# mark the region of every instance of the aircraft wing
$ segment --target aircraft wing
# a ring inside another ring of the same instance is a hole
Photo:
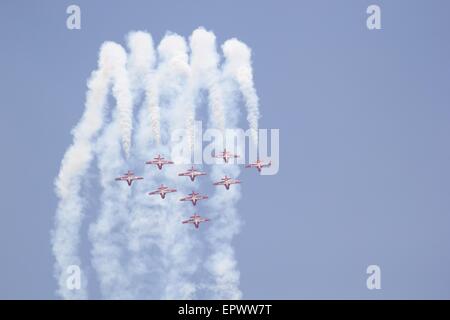
[[[222,157],[233,158],[237,158],[240,156],[238,155],[229,153],[225,155]]]
[[[160,191],[154,191],[147,194],[152,195],[160,194]]]

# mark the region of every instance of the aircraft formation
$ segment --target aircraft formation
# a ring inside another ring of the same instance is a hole
[[[164,200],[167,194],[177,192],[177,190],[162,184],[155,190],[147,194],[151,196],[158,195]],[[191,202],[195,207],[198,201],[208,199],[208,196],[193,191],[185,197],[179,199],[180,201]],[[204,176],[208,173],[197,170],[193,165],[187,171],[179,173],[178,176],[183,177],[188,177],[193,183],[196,177]],[[141,176],[135,175],[133,171],[128,170],[125,174],[115,179],[117,181],[126,181],[129,187],[135,181],[145,179]],[[164,165],[174,164],[174,162],[166,159],[160,155],[158,155],[145,163],[151,165],[156,165],[159,170],[162,170]],[[196,213],[181,223],[186,224],[193,224],[197,230],[201,224],[199,223],[210,221],[210,219],[202,217]],[[225,176],[219,181],[212,184],[216,186],[224,186],[226,190],[229,190],[231,185],[236,184],[241,184],[240,180]],[[265,163],[259,159],[254,163],[247,164],[245,168],[256,168],[260,174],[263,168],[271,167],[271,161]],[[229,163],[229,159],[240,157],[225,150],[217,154],[213,157],[223,159],[225,163]]]

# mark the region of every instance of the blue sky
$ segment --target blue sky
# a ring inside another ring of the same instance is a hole
[[[252,48],[256,86],[261,102],[261,128],[280,128],[280,173],[254,180],[254,172],[244,172],[245,190],[238,207],[246,224],[234,242],[241,275],[241,288],[245,298],[299,299],[304,298],[450,298],[450,172],[449,168],[450,112],[450,62],[448,1],[273,1],[243,2],[234,0],[225,2],[197,1],[43,1],[38,2],[2,1],[0,5],[0,31],[2,42],[0,53],[1,114],[0,137],[3,152],[0,163],[3,173],[0,208],[0,298],[57,298],[50,244],[50,236],[57,200],[53,190],[53,182],[65,150],[71,141],[70,130],[78,121],[83,111],[87,77],[96,65],[98,49],[104,40],[122,42],[130,30],[148,30],[157,43],[168,30],[187,36],[198,26],[213,30],[220,43],[235,36]],[[366,7],[374,2],[381,6],[383,30],[369,31],[366,27]],[[365,269],[370,264],[380,265],[382,273],[382,290],[367,291]],[[82,30],[66,30],[66,6],[76,3],[82,9]]]

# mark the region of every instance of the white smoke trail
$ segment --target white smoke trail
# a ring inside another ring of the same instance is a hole
[[[148,117],[150,125],[151,133],[153,137],[153,141],[154,141],[156,145],[159,145],[161,141],[160,124],[160,118],[159,97],[160,93],[159,92],[159,77],[156,73],[148,82],[146,88],[146,100],[147,110],[142,112],[148,113]]]
[[[139,83],[144,91],[144,107],[141,108],[138,115],[138,126],[135,139],[140,142],[136,150],[142,160],[149,155],[147,151],[152,141],[158,146],[160,142],[160,125],[159,102],[158,77],[158,73],[155,69],[156,59],[156,53],[153,45],[153,41],[150,34],[142,32],[137,32],[129,34],[129,46],[131,51],[130,60],[130,78],[135,79],[140,79],[133,81]],[[138,103],[138,93],[135,93],[135,103]]]
[[[131,143],[132,121],[132,98],[128,76],[127,65],[127,55],[122,46],[112,42],[109,44],[113,62],[112,93],[116,101],[116,110],[111,123],[106,129],[97,146],[98,164],[100,171],[101,184],[103,188],[103,192],[101,200],[101,213],[97,221],[90,229],[90,238],[93,245],[92,250],[93,264],[100,280],[100,286],[104,296],[112,298],[125,298],[126,279],[120,276],[123,272],[120,265],[121,252],[120,239],[120,234],[117,229],[124,218],[123,215],[127,213],[126,207],[127,199],[127,190],[121,189],[115,184],[111,184],[115,176],[124,165],[119,162],[122,158],[120,154],[120,144],[116,144],[118,140],[122,141],[122,146],[125,156],[129,157]],[[133,63],[138,62],[134,58]],[[117,291],[117,287],[122,288]],[[132,57],[137,58],[136,54]]]
[[[225,124],[224,100],[221,83],[221,74],[218,69],[220,57],[216,49],[216,38],[213,32],[209,32],[202,28],[197,28],[192,34],[190,41],[191,51],[192,49],[191,63],[195,79],[198,81],[197,86],[206,88],[208,91],[208,97],[210,109],[210,120],[212,121],[211,126],[224,132]]]
[[[143,295],[147,297],[173,299],[192,299],[195,294],[195,286],[189,276],[196,269],[191,248],[194,242],[188,235],[180,222],[182,218],[182,212],[177,194],[170,194],[163,200],[157,196],[150,197],[146,193],[157,188],[161,182],[170,187],[175,187],[180,191],[185,181],[179,181],[177,175],[178,166],[165,166],[161,172],[154,167],[147,166],[146,171],[146,176],[152,175],[151,183],[146,185],[138,184],[133,200],[134,205],[130,222],[129,239],[129,247],[132,253],[132,258],[129,271],[132,275],[133,283],[138,295]],[[190,70],[188,63],[187,47],[184,38],[174,34],[167,34],[158,47],[159,65],[155,75],[157,79],[155,87],[162,88],[148,93],[152,95],[153,101],[163,101],[164,112],[159,120],[165,123],[165,136],[169,136],[172,131],[182,127],[186,109],[181,98],[185,90]],[[136,146],[148,152],[140,152],[139,163],[145,161],[144,154],[148,157],[161,153],[170,157],[170,144],[160,144],[152,152],[149,146],[151,132],[140,126],[140,131],[136,132]],[[159,279],[160,283],[150,280]],[[147,109],[144,103],[143,110]]]
[[[132,125],[133,115],[133,101],[130,89],[130,84],[126,67],[127,63],[127,55],[123,47],[115,43],[111,43],[111,46],[115,46],[114,52],[114,60],[113,87],[112,89],[113,95],[117,102],[117,107],[118,111],[122,145],[126,158],[130,157],[129,156],[131,144]]]
[[[167,266],[169,271],[166,276],[166,287],[162,298],[169,299],[191,299],[197,296],[199,287],[192,276],[199,270],[200,262],[199,248],[200,244],[194,231],[181,224],[181,221],[186,219],[193,214],[194,209],[187,203],[181,203],[178,197],[170,203],[169,219],[170,223],[163,237],[164,249]],[[194,137],[194,127],[197,97],[199,93],[199,65],[196,61],[202,48],[195,47],[195,30],[190,39],[190,64],[188,64],[188,57],[184,60],[187,77],[183,89],[175,100],[166,111],[168,128],[171,133],[181,129],[185,134],[184,139],[177,142],[172,141],[172,150],[185,150],[183,154],[172,153],[176,163],[190,163],[193,149]],[[176,183],[179,193],[183,195],[198,187],[199,181],[192,182],[188,179],[180,179],[176,173],[186,169],[184,166],[175,166],[167,172],[167,178],[172,184]],[[189,146],[186,151],[185,145]]]
[[[130,198],[130,193],[136,182],[130,188],[124,183],[118,183],[114,181],[114,177],[130,168],[125,168],[120,152],[120,142],[123,126],[123,117],[120,96],[116,96],[116,110],[113,114],[112,121],[104,131],[97,144],[98,164],[100,172],[100,180],[103,191],[101,199],[101,213],[97,220],[90,228],[90,239],[92,243],[92,262],[97,272],[103,297],[116,298],[132,298],[134,289],[130,285],[127,268],[122,267],[127,257],[126,247],[128,238],[127,233],[128,229],[129,211],[127,203]],[[152,39],[148,33],[140,32],[131,32],[128,37],[128,44],[130,51],[128,62],[128,74],[133,86],[134,100],[139,99],[139,94],[147,82],[154,63],[154,53]],[[120,50],[120,54],[116,58],[115,62],[123,77],[125,72],[123,65],[125,51]],[[127,87],[125,85],[124,90],[126,96],[125,104],[129,104]],[[130,111],[129,120],[133,119]]]
[[[160,94],[166,102],[163,121],[166,129],[165,135],[168,141],[172,131],[169,127],[169,122],[181,123],[181,120],[185,121],[186,115],[184,110],[190,103],[192,99],[189,95],[192,94],[190,88],[191,69],[188,62],[189,58],[187,51],[187,45],[184,38],[176,34],[167,34],[162,40],[158,48],[158,51],[161,62],[160,84],[163,89]],[[173,107],[176,99],[184,99],[183,104],[176,108]],[[180,126],[175,129],[181,129],[184,126]]]
[[[252,140],[256,147],[258,144],[258,122],[260,117],[259,108],[259,101],[253,81],[253,74],[251,60],[251,51],[249,47],[237,39],[231,39],[226,41],[222,47],[226,61],[226,66],[224,73],[226,77],[231,76],[238,84],[244,98],[247,111],[247,119],[249,123]]]
[[[135,92],[135,99],[137,94],[136,90],[145,89],[148,82],[155,63],[155,54],[153,46],[153,39],[149,33],[140,31],[130,32],[127,38],[128,47],[130,51],[127,68],[129,72],[130,86]]]
[[[86,281],[82,281],[82,290],[68,290],[66,283],[66,270],[69,265],[82,265],[78,253],[78,246],[80,239],[79,233],[83,216],[84,202],[80,194],[81,188],[81,180],[86,173],[92,159],[92,140],[103,125],[103,115],[109,86],[114,72],[115,52],[115,46],[108,42],[101,46],[99,57],[98,69],[93,72],[88,82],[88,89],[86,97],[85,110],[82,118],[72,132],[73,142],[64,155],[59,173],[55,183],[55,190],[59,200],[55,221],[55,227],[52,234],[52,240],[53,250],[56,260],[55,272],[59,280],[59,294],[66,299],[87,297],[86,289],[87,285]]]
[[[122,260],[126,260],[124,249],[126,242],[126,221],[128,220],[129,212],[127,204],[130,192],[130,188],[126,183],[113,181],[119,172],[123,171],[124,163],[120,153],[120,131],[117,111],[113,116],[113,120],[105,129],[96,146],[98,162],[98,166],[100,173],[100,181],[103,191],[101,198],[101,212],[96,222],[90,226],[89,235],[92,245],[92,264],[96,270],[100,283],[100,288],[103,296],[109,299],[125,299],[133,297],[129,293],[130,287],[126,270],[122,266]]]
[[[158,54],[160,59],[158,68],[148,82],[146,90],[146,99],[145,103],[148,109],[151,131],[154,143],[158,146],[161,142],[161,116],[160,111],[161,98],[167,95],[169,96],[173,95],[175,91],[179,90],[180,83],[189,71],[184,62],[187,58],[185,39],[175,34],[170,34],[163,38],[158,48]],[[181,77],[175,76],[181,73]]]
[[[212,252],[204,264],[212,279],[208,279],[208,283],[200,285],[203,288],[207,288],[209,297],[220,299],[239,299],[242,295],[239,289],[239,274],[234,256],[234,252],[231,243],[232,238],[238,231],[240,221],[235,208],[235,204],[240,197],[240,186],[227,190],[218,188],[207,203],[210,209],[208,213],[212,220],[211,224],[206,227],[206,240]],[[234,88],[229,81],[235,79],[236,70],[242,67],[243,63],[239,61],[237,67],[234,52],[231,53],[231,66],[229,61],[224,68],[228,71],[226,79],[219,68],[220,58],[216,48],[215,35],[202,28],[197,28],[190,37],[192,75],[197,91],[203,88],[207,89],[209,109],[209,128],[219,129],[224,136],[226,126],[235,127],[237,118],[233,115],[237,113],[234,97]],[[240,171],[236,165],[219,166],[213,166],[210,176],[212,181],[218,181],[225,175],[237,177]]]
[[[202,234],[183,225],[181,221],[193,214],[196,210],[179,201],[180,195],[196,190],[203,179],[194,183],[177,175],[185,166],[180,164],[192,161],[190,153],[178,155],[173,151],[186,146],[193,150],[195,116],[201,90],[207,89],[209,109],[209,127],[219,128],[223,132],[227,126],[233,128],[237,125],[235,96],[237,83],[248,110],[248,118],[252,132],[258,129],[258,99],[253,84],[249,48],[235,39],[226,42],[223,46],[226,62],[222,72],[214,34],[201,28],[192,33],[189,44],[191,52],[189,57],[185,39],[175,34],[167,34],[159,44],[156,57],[151,36],[144,32],[133,32],[128,35],[129,57],[120,45],[108,42],[102,46],[98,71],[94,72],[89,84],[85,115],[73,132],[74,142],[65,155],[56,185],[57,193],[60,198],[53,241],[61,294],[66,298],[86,297],[86,283],[81,291],[69,291],[65,289],[65,269],[68,265],[80,263],[77,251],[83,204],[79,185],[86,173],[95,146],[103,191],[101,198],[101,212],[97,220],[90,228],[89,237],[92,243],[92,262],[98,274],[102,296],[110,298],[141,298],[194,299],[206,287],[213,298],[238,299],[242,297],[239,287],[239,273],[231,243],[233,236],[239,231],[240,221],[235,205],[240,197],[240,186],[232,186],[229,191],[219,187],[208,202],[213,220],[206,228],[206,245],[211,251],[206,261],[202,260],[205,246],[201,240]],[[95,145],[93,140],[103,125],[103,110],[111,83],[116,105],[112,118]],[[240,171],[238,166],[232,164],[224,166],[213,166],[210,178],[215,181],[226,175],[238,178]],[[144,162],[159,153],[172,158],[176,164],[167,166],[161,171],[152,166],[146,166],[142,174]],[[115,177],[128,169],[134,169],[136,174],[143,175],[145,180],[134,182],[131,188],[124,183],[114,181]],[[163,200],[157,196],[149,197],[146,192],[156,189],[161,183],[179,190],[177,194],[170,194]],[[212,277],[212,284],[198,284],[196,280],[202,261]],[[133,132],[133,103],[139,104],[142,92],[144,97],[138,116],[138,125]],[[170,139],[171,135],[180,131],[187,134],[184,140],[176,142]],[[125,158],[121,155],[122,146]]]
[[[211,293],[211,299],[242,299],[242,294],[239,288],[240,274],[238,270],[233,248],[231,243],[233,238],[239,231],[241,223],[241,219],[237,212],[236,205],[241,196],[241,187],[237,185],[232,185],[228,191],[222,186],[218,186],[216,190],[208,203],[212,220],[207,233],[207,240],[211,248],[211,254],[205,263],[206,268],[213,277],[213,282],[207,285]],[[211,181],[218,181],[226,175],[236,178],[239,176],[240,170],[237,165],[228,165],[224,166],[214,166],[211,173]]]
[[[172,186],[176,185],[178,193],[167,199],[167,222],[162,237],[162,247],[164,254],[164,259],[167,270],[165,277],[166,286],[162,298],[167,299],[192,299],[196,297],[198,287],[192,277],[199,267],[198,240],[180,223],[192,209],[179,201],[180,195],[187,194],[185,193],[200,182],[193,183],[187,179],[180,179],[176,173],[186,169],[182,164],[167,168],[164,179]],[[189,163],[191,159],[191,135],[193,131],[193,124],[195,117],[195,98],[198,93],[198,89],[193,80],[193,66],[189,64],[189,58],[187,54],[187,48],[183,38],[183,50],[178,53],[177,67],[172,69],[172,73],[178,80],[180,86],[164,113],[166,120],[168,131],[172,133],[178,131],[183,135],[187,134],[187,140],[183,139],[176,144],[173,140],[169,149],[173,150],[179,148],[186,150],[184,146],[189,145],[188,153],[181,154],[171,151],[175,164]],[[166,79],[172,83],[176,79]]]
[[[204,264],[206,268],[212,276],[213,282],[206,285],[210,292],[210,297],[214,299],[242,299],[242,293],[239,288],[240,274],[238,270],[233,247],[232,242],[233,237],[240,231],[241,219],[237,212],[236,205],[241,196],[241,185],[232,185],[228,191],[222,186],[217,186],[215,191],[208,204],[212,218],[212,222],[207,233],[207,240],[210,246],[212,252]],[[233,115],[238,113],[236,102],[234,98],[235,87],[229,80],[222,82],[222,90],[224,94],[228,98],[224,100],[224,110],[227,115],[226,122],[228,129],[232,129],[236,127],[238,118]],[[232,163],[224,165],[222,164],[213,166],[211,173],[211,181],[215,182],[218,181],[226,175],[234,179],[238,178],[241,170],[239,166]],[[234,140],[224,138],[228,150],[233,150]],[[243,150],[241,145],[237,145],[237,152],[242,155]],[[228,68],[225,64],[224,69]],[[213,112],[210,116],[214,116]],[[222,146],[215,146],[219,148]]]

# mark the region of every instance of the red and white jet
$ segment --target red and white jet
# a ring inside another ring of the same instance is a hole
[[[152,195],[160,194],[158,195],[160,195],[162,199],[164,199],[166,194],[169,193],[175,192],[178,190],[174,189],[171,189],[166,186],[165,186],[162,184],[161,184],[156,191],[154,191],[147,194]]]
[[[129,186],[131,186],[132,182],[135,180],[141,180],[144,178],[139,176],[134,175],[134,173],[130,170],[128,170],[124,175],[115,179],[117,181],[126,181]]]
[[[270,161],[267,163],[262,162],[264,161],[258,160],[254,163],[251,163],[245,167],[248,168],[255,168],[259,171],[257,172],[261,172],[262,168],[270,167],[272,163]]]
[[[197,201],[201,200],[208,199],[208,196],[204,195],[202,195],[193,191],[192,193],[191,193],[186,197],[180,199],[180,201],[191,201],[194,206],[196,205]]]
[[[226,162],[224,163],[228,163],[229,159],[232,158],[238,158],[239,156],[240,155],[233,154],[229,152],[225,149],[224,150],[224,151],[219,153],[214,156],[214,158],[221,158]]]
[[[183,224],[187,224],[191,223],[194,224],[195,228],[198,229],[200,224],[200,223],[210,221],[210,219],[204,218],[196,214],[195,214],[192,216],[187,220],[182,222]]]
[[[221,179],[222,180],[213,184],[217,186],[220,185],[224,185],[227,190],[229,190],[230,186],[230,185],[235,184],[240,184],[241,182],[240,180],[229,178],[231,177],[226,176],[225,177]]]
[[[190,177],[191,181],[194,181],[197,176],[201,176],[206,175],[206,172],[202,172],[195,169],[193,165],[192,167],[185,172],[177,174],[179,175],[177,176],[185,176]]]
[[[153,164],[157,165],[158,169],[161,170],[165,164],[173,164],[174,162],[169,160],[165,160],[164,156],[163,158],[160,154],[152,160],[147,161],[146,164]]]

